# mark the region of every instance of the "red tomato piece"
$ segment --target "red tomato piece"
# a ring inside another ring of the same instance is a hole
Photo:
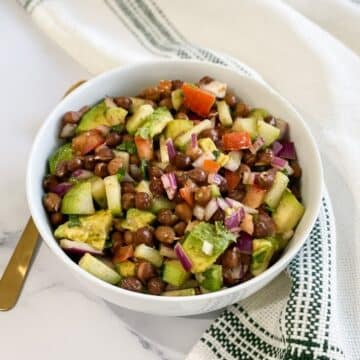
[[[97,130],[92,130],[85,132],[77,136],[72,139],[72,147],[75,153],[77,154],[84,155],[90,152],[100,145],[104,143],[105,141],[105,137]]]
[[[211,160],[207,159],[205,161],[204,159],[203,168],[204,170],[210,173],[217,173],[221,167],[215,160]]]
[[[113,260],[114,263],[118,263],[126,261],[128,259],[133,256],[134,253],[134,249],[132,245],[128,245],[126,246],[122,246],[117,249],[114,255]]]
[[[233,132],[224,134],[222,138],[223,144],[225,150],[237,150],[246,149],[250,147],[252,143],[251,144],[251,139],[249,134],[250,133],[241,131],[239,132]]]
[[[234,190],[238,185],[240,183],[241,177],[238,173],[227,170],[225,170],[225,178],[227,181],[227,183],[229,191]]]
[[[182,187],[184,188],[180,188],[179,193],[182,198],[189,206],[193,207],[194,205],[193,193],[192,193],[191,189],[187,187]]]
[[[185,83],[182,85],[182,89],[184,96],[184,105],[195,113],[205,118],[209,113],[211,108],[214,104],[216,99],[214,95],[209,92],[199,88],[190,84]]]
[[[139,136],[135,136],[134,141],[135,139],[135,143],[137,150],[138,155],[141,160],[151,160],[153,157],[153,143],[151,138],[147,139],[145,139]]]

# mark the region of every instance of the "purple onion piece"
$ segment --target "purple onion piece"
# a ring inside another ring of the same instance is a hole
[[[56,184],[52,189],[52,191],[61,197],[63,197],[67,192],[67,191],[74,185],[68,182],[61,182],[63,183]]]
[[[168,153],[169,157],[169,159],[171,159],[175,157],[176,156],[176,152],[172,139],[168,139],[166,143]]]
[[[205,211],[205,220],[209,220],[215,213],[218,210],[219,206],[217,200],[213,198],[209,202],[206,206]]]
[[[271,161],[271,164],[274,168],[282,170],[283,169],[284,169],[287,164],[287,161],[279,157],[275,156],[274,156]]]
[[[224,200],[225,199],[219,197],[217,200],[218,206],[224,211],[230,207],[231,205],[229,206],[228,202]]]
[[[245,213],[243,208],[239,208],[239,209],[232,213],[229,217],[225,218],[224,224],[229,230],[239,227],[239,225],[242,219],[244,218],[245,214]]]
[[[187,255],[180,243],[177,243],[174,248],[176,254],[183,267],[186,271],[190,271],[192,267],[192,263],[190,259]]]
[[[80,256],[86,253],[89,253],[95,255],[103,255],[103,252],[94,248],[88,244],[82,242],[69,240],[67,239],[63,239],[61,240],[60,241],[60,247],[66,252],[73,255],[80,255]]]
[[[258,137],[255,141],[251,146],[249,149],[252,154],[256,154],[259,149],[263,146],[265,142],[263,138],[262,137]]]
[[[197,138],[197,134],[193,133],[191,136],[191,143],[192,149],[196,149],[198,145]]]
[[[223,179],[224,178],[220,175],[216,173],[210,173],[208,176],[208,182],[209,184],[213,184],[220,185],[222,183]]]
[[[296,152],[294,143],[286,141],[282,143],[282,147],[280,151],[278,152],[277,156],[279,156],[279,157],[291,160],[295,160],[297,158],[296,156]]]
[[[280,140],[287,139],[289,136],[289,127],[287,122],[281,119],[276,119],[276,127],[280,129],[280,133],[279,138]]]
[[[237,240],[237,246],[240,251],[241,252],[247,254],[252,254],[252,236],[248,234],[245,232],[241,232]]]
[[[283,147],[283,146],[280,142],[276,141],[273,143],[272,150],[274,155],[277,156],[279,152],[280,152]]]
[[[84,180],[89,178],[93,176],[94,175],[91,171],[83,169],[77,169],[79,170],[75,170],[72,174],[72,176],[80,180]]]

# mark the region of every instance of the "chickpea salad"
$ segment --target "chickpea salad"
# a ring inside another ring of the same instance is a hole
[[[301,202],[300,184],[301,172],[287,122],[273,116],[266,109],[249,107],[222,82],[205,76],[197,83],[189,83],[178,80],[162,80],[156,85],[146,88],[137,96],[106,97],[93,106],[65,113],[63,117],[59,137],[63,142],[48,158],[48,171],[43,181],[44,192],[43,203],[60,246],[83,269],[101,280],[131,291],[163,296],[187,296],[213,292],[242,283],[263,272],[277,260],[290,239],[305,210]]]

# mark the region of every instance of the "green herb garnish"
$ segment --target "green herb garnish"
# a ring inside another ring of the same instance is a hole
[[[221,154],[222,153],[218,150],[215,150],[211,153],[214,155],[215,159],[218,159]]]
[[[121,182],[123,179],[126,173],[126,172],[124,168],[120,168],[117,173],[117,177],[119,182]]]
[[[78,215],[69,215],[68,224],[69,227],[73,227],[80,226],[81,224],[80,219]]]
[[[135,143],[131,141],[127,140],[120,144],[115,148],[118,150],[125,151],[130,154],[135,154],[137,151]]]
[[[141,174],[143,178],[143,179],[147,180],[148,178],[147,169],[148,171],[148,162],[145,160],[141,160],[140,168]]]
[[[117,124],[119,125],[115,125],[111,127],[111,131],[121,133],[123,131],[124,127],[124,125],[122,124]]]
[[[268,205],[265,205],[266,210],[270,212],[271,213],[273,213],[275,210],[276,209]]]

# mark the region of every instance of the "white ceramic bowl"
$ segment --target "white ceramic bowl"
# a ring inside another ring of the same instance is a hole
[[[318,150],[306,124],[297,112],[286,100],[257,81],[224,67],[207,63],[192,61],[179,61],[165,60],[133,64],[104,73],[85,83],[60,102],[46,119],[37,135],[32,148],[27,173],[27,196],[31,213],[37,227],[42,237],[52,251],[79,281],[82,284],[95,294],[115,304],[140,312],[171,316],[183,316],[203,313],[219,309],[251,295],[266,285],[284,269],[300,249],[314,224],[320,205],[322,189],[322,168]],[[139,90],[156,83],[161,79],[180,79],[188,81],[196,81],[206,74],[226,83],[247,103],[255,107],[264,107],[276,116],[285,119],[290,125],[291,137],[295,141],[299,160],[303,170],[302,181],[302,193],[306,211],[296,230],[295,234],[280,259],[265,272],[245,283],[215,293],[179,298],[153,296],[128,291],[106,283],[85,272],[64,253],[53,237],[42,203],[42,181],[46,168],[47,158],[58,145],[58,133],[61,116],[67,111],[78,109],[85,105],[93,104],[106,95],[112,96],[137,94]]]

